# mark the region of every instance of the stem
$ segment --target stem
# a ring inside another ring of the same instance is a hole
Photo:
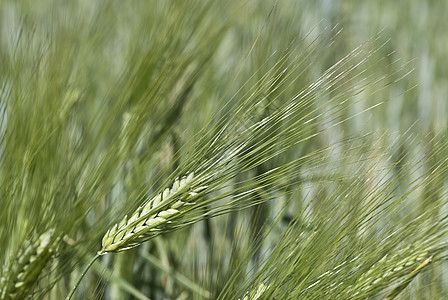
[[[98,254],[96,254],[88,264],[83,271],[77,280],[74,286],[66,298],[66,300],[70,300],[72,297],[81,281],[87,272],[96,260],[100,255]]]

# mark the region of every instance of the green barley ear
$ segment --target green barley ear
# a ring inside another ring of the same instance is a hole
[[[54,230],[51,229],[31,240],[25,240],[24,245],[18,252],[15,258],[11,260],[9,264],[3,269],[0,285],[0,299],[22,299],[31,294],[32,290],[35,285],[40,274],[43,269],[49,261],[55,249],[55,244],[59,238],[55,238]]]
[[[97,254],[103,255],[109,252],[120,252],[137,246],[154,236],[154,234],[162,230],[162,226],[166,224],[172,219],[180,216],[183,208],[187,205],[192,205],[200,192],[207,188],[206,186],[194,187],[194,173],[190,173],[189,175],[175,181],[171,188],[166,188],[163,192],[158,194],[142,206],[139,207],[129,219],[126,215],[120,223],[115,225],[107,231],[102,240],[102,249]]]
[[[404,278],[402,282],[399,284],[388,294],[387,299],[394,299],[410,282],[417,275],[437,257],[441,253],[446,250],[446,243],[428,248],[423,248],[415,246],[409,246],[393,254],[385,256],[370,268],[367,272],[362,275],[354,286],[348,289],[347,296],[362,298],[376,291],[389,287],[399,278]]]

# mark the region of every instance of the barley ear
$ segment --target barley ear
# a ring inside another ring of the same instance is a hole
[[[32,289],[36,283],[40,273],[50,259],[55,250],[55,246],[59,238],[55,238],[53,229],[52,228],[31,241],[25,240],[23,247],[19,249],[16,257],[10,261],[10,262],[3,270],[0,285],[0,299],[24,299],[29,296]]]
[[[426,266],[430,264],[436,254],[440,252],[443,247],[432,249],[423,249],[417,250],[410,246],[408,246],[397,254],[389,256],[387,255],[375,264],[365,273],[361,276],[357,283],[349,293],[353,296],[363,295],[366,292],[380,289],[389,286],[391,282],[392,282],[398,278],[405,278],[385,299],[393,299],[409,284],[411,280],[421,272]]]
[[[389,293],[385,299],[386,300],[391,300],[393,299],[401,293],[409,284],[426,266],[430,264],[433,258],[434,257],[430,256],[413,270],[406,278]]]
[[[116,224],[106,232],[102,240],[102,249],[97,254],[103,255],[109,252],[120,252],[137,246],[154,236],[154,234],[163,230],[163,226],[182,214],[182,210],[187,205],[194,204],[194,199],[196,199],[200,192],[207,188],[206,186],[199,186],[193,183],[195,178],[193,173],[175,181],[171,188],[167,188],[161,193],[154,197],[144,205],[138,208],[129,219],[126,215],[120,223]]]

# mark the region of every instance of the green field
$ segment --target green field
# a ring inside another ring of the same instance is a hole
[[[448,137],[448,39],[445,1],[251,0],[208,1],[2,0],[0,4],[0,236],[0,299],[83,299],[444,299],[448,293]]]

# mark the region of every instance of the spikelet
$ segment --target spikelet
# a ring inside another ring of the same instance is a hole
[[[107,231],[102,240],[102,249],[97,254],[103,255],[109,252],[120,252],[137,246],[152,237],[154,233],[163,230],[162,226],[166,224],[175,217],[180,215],[180,210],[188,204],[194,204],[193,200],[197,197],[200,192],[207,188],[206,186],[197,187],[193,188],[194,173],[190,173],[189,175],[175,181],[172,187],[166,189],[161,193],[154,197],[144,205],[138,208],[129,219],[126,215],[120,223],[115,225]]]
[[[417,249],[411,246],[409,246],[395,254],[385,256],[375,264],[365,273],[359,278],[356,284],[349,289],[349,292],[352,297],[368,294],[372,291],[381,289],[390,286],[392,282],[400,278],[408,276],[416,271],[420,272],[422,268],[430,263],[433,256],[440,252],[445,246],[432,249]]]
[[[50,259],[54,252],[56,243],[59,239],[54,236],[54,230],[51,229],[31,240],[25,240],[23,247],[19,249],[17,256],[4,267],[0,281],[0,299],[25,299],[31,292],[36,283],[40,273]]]

